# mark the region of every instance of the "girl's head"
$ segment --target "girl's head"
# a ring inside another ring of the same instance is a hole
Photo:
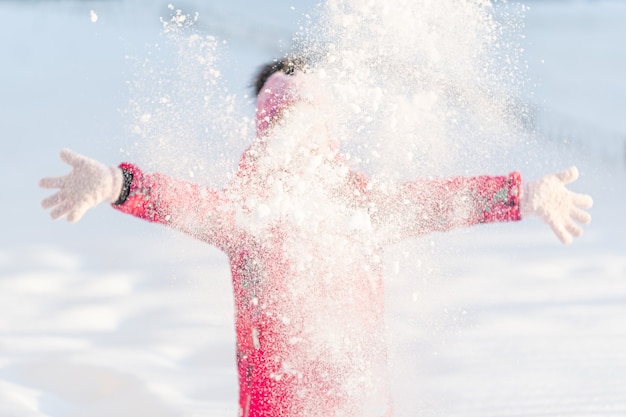
[[[328,93],[312,68],[308,67],[308,62],[301,57],[287,57],[265,65],[258,72],[253,86],[256,94],[256,117],[257,133],[259,137],[265,136],[275,124],[283,119],[287,109],[292,109],[294,105],[298,105],[297,114],[305,115],[312,121],[317,121],[322,132],[322,124],[327,131],[327,126],[333,118],[329,112],[332,108]]]
[[[288,57],[280,60],[276,60],[260,68],[254,81],[253,85],[256,97],[257,116],[257,134],[261,136],[267,133],[268,129],[278,121],[282,117],[283,111],[294,103],[301,100],[301,93],[300,76],[304,70],[304,61],[299,58],[292,58]]]
[[[306,64],[303,58],[295,57],[287,57],[280,60],[276,60],[261,67],[258,72],[253,82],[254,91],[257,97],[270,76],[277,72],[281,72],[288,75],[292,75],[298,71],[304,71]]]

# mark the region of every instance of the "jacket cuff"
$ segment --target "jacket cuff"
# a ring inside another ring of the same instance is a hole
[[[112,205],[119,205],[124,204],[127,200],[130,194],[134,176],[132,168],[133,167],[129,164],[124,163],[119,165],[120,169],[122,170],[123,176],[123,182],[121,192],[118,199]]]

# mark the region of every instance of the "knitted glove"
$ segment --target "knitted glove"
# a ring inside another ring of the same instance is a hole
[[[565,244],[571,243],[574,237],[580,237],[583,232],[581,227],[574,222],[588,224],[591,220],[590,214],[583,210],[591,207],[593,203],[592,198],[588,195],[575,193],[567,189],[565,185],[574,181],[578,178],[579,174],[576,167],[572,167],[564,171],[546,176],[524,186],[520,202],[521,216],[537,216],[549,225],[560,240]]]
[[[63,149],[60,154],[61,159],[73,168],[69,174],[62,177],[44,178],[39,181],[39,186],[43,188],[60,189],[58,192],[44,199],[42,205],[44,209],[53,208],[50,214],[53,219],[57,219],[63,216],[67,216],[67,221],[71,223],[78,221],[85,213],[89,209],[104,201],[113,203],[119,198],[124,180],[122,170],[117,167],[108,167],[95,160],[85,157],[67,149]]]

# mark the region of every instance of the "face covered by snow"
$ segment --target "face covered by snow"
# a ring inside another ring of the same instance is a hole
[[[257,100],[257,127],[259,134],[257,140],[247,152],[245,156],[244,170],[238,174],[238,179],[248,187],[244,190],[239,190],[239,194],[247,197],[245,206],[250,215],[239,218],[243,227],[256,234],[255,229],[264,227],[280,218],[298,227],[305,227],[313,230],[321,226],[322,220],[345,214],[341,209],[346,203],[337,199],[347,179],[348,168],[339,154],[336,126],[324,103],[314,76],[297,73],[291,76],[278,72],[271,76],[266,83]]]

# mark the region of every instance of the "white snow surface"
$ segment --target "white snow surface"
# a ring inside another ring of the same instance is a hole
[[[67,172],[56,155],[64,146],[111,164],[131,158],[198,179],[224,180],[250,139],[249,120],[241,122],[225,141],[209,141],[207,147],[220,156],[204,165],[175,147],[198,147],[185,136],[205,127],[191,123],[197,114],[178,109],[178,126],[151,125],[148,133],[169,128],[182,136],[140,153],[133,120],[148,120],[155,102],[176,98],[184,80],[153,75],[155,67],[176,68],[159,18],[183,8],[202,30],[192,43],[206,53],[206,60],[198,63],[195,56],[177,56],[182,63],[204,67],[207,81],[218,80],[229,88],[205,93],[226,103],[219,114],[253,116],[247,87],[257,66],[287,50],[293,33],[302,25],[299,15],[313,11],[315,2],[309,0],[204,2],[188,0],[182,4],[147,1],[0,1],[2,67],[0,129],[2,135],[0,263],[0,417],[133,416],[236,416],[238,411],[234,348],[233,303],[226,256],[205,244],[99,206],[74,225],[52,221],[38,203],[47,193],[36,186],[38,178]],[[430,235],[389,248],[386,254],[387,311],[396,416],[626,416],[626,240],[625,236],[626,102],[626,4],[618,1],[530,1],[522,30],[524,87],[520,99],[530,103],[537,130],[522,151],[471,152],[470,157],[486,157],[440,168],[441,173],[499,174],[518,169],[529,179],[576,164],[582,177],[571,187],[594,196],[593,220],[581,238],[563,247],[546,226],[534,219]],[[176,161],[155,158],[154,148],[175,153]],[[227,118],[211,128],[220,133],[234,122]],[[205,92],[189,98],[202,103]],[[155,88],[158,76],[168,83]]]

